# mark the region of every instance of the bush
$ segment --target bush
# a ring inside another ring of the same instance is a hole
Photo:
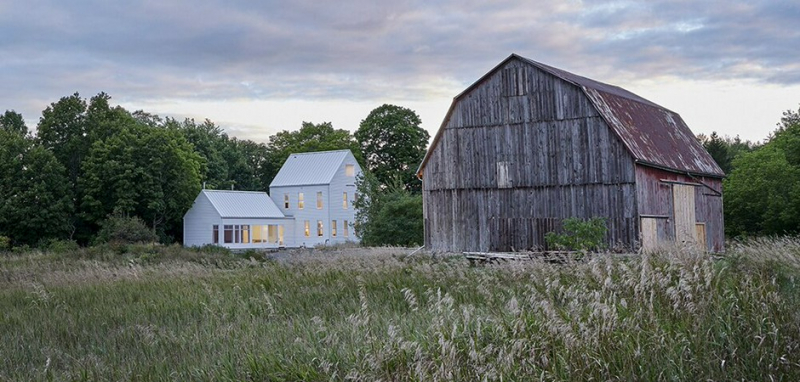
[[[10,249],[11,243],[10,238],[0,235],[0,251],[4,251]]]
[[[107,243],[118,244],[124,244],[147,243],[157,241],[157,236],[140,218],[135,217],[111,216],[103,222],[95,240],[95,244]]]
[[[604,241],[605,235],[607,230],[604,219],[596,217],[588,220],[584,220],[577,218],[568,218],[563,221],[563,234],[558,234],[554,232],[550,232],[545,235],[545,239],[548,247],[560,250],[590,251],[603,249],[606,245]]]
[[[51,240],[39,247],[42,249],[54,253],[61,254],[78,250],[81,247],[75,241],[71,240]]]

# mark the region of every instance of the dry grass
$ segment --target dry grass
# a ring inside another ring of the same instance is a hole
[[[320,251],[297,251],[273,261],[261,261],[224,254],[205,254],[173,248],[152,248],[111,256],[32,254],[0,258],[0,363],[0,380],[319,380],[392,381],[533,380],[800,380],[800,303],[797,280],[800,270],[800,240],[774,239],[735,245],[724,260],[673,248],[647,256],[595,256],[586,262],[558,265],[532,261],[473,267],[460,257],[405,256],[409,250],[344,248]]]

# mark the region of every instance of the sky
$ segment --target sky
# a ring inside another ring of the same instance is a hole
[[[299,129],[302,122],[332,122],[334,127],[354,131],[371,110],[387,102],[416,110],[423,124],[433,137],[454,97],[512,53],[606,83],[620,86],[680,114],[694,133],[717,133],[759,142],[775,129],[783,112],[800,107],[800,1],[740,1],[664,0],[644,1],[500,0],[488,2],[469,0],[406,1],[346,0],[334,1],[140,0],[118,1],[90,0],[0,0],[0,109],[21,112],[32,129],[45,107],[76,92],[87,99],[102,91],[112,96],[112,104],[174,118],[210,119],[236,138],[265,142],[278,131]]]

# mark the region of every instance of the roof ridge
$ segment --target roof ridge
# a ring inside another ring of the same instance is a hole
[[[342,152],[351,152],[351,150],[347,149],[337,149],[339,150],[334,150],[316,151],[304,152],[294,153],[290,153],[290,155],[310,155],[327,153]]]

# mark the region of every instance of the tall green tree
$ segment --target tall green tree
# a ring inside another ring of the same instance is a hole
[[[354,204],[356,211],[355,231],[360,238],[362,244],[369,246],[415,246],[424,244],[423,203],[421,194],[413,194],[401,183],[397,181],[387,187],[381,184],[373,174],[366,172],[357,181],[357,188],[360,196]]]
[[[31,137],[22,135],[19,129],[8,130],[0,128],[0,186],[0,235],[10,237],[14,245],[23,244],[33,245],[44,239],[69,238],[73,228],[70,219],[73,207],[64,168],[50,151],[39,145]]]
[[[424,157],[430,136],[427,131],[420,127],[421,119],[413,110],[398,106],[385,104],[373,110],[369,114],[361,123],[354,135],[359,144],[366,163],[366,169],[375,175],[379,182],[385,185],[389,185],[396,179],[400,181],[407,190],[417,193],[421,192],[421,183],[416,177],[416,170]]]
[[[350,132],[343,129],[334,129],[332,123],[328,122],[317,124],[309,122],[303,122],[300,130],[292,131],[284,130],[270,137],[268,146],[270,166],[265,166],[263,177],[271,181],[277,173],[290,154],[295,153],[350,149],[359,163],[363,167],[364,161],[358,144]]]
[[[10,132],[18,134],[24,136],[28,134],[28,129],[25,123],[22,115],[12,110],[6,110],[4,114],[0,116],[0,129]]]

